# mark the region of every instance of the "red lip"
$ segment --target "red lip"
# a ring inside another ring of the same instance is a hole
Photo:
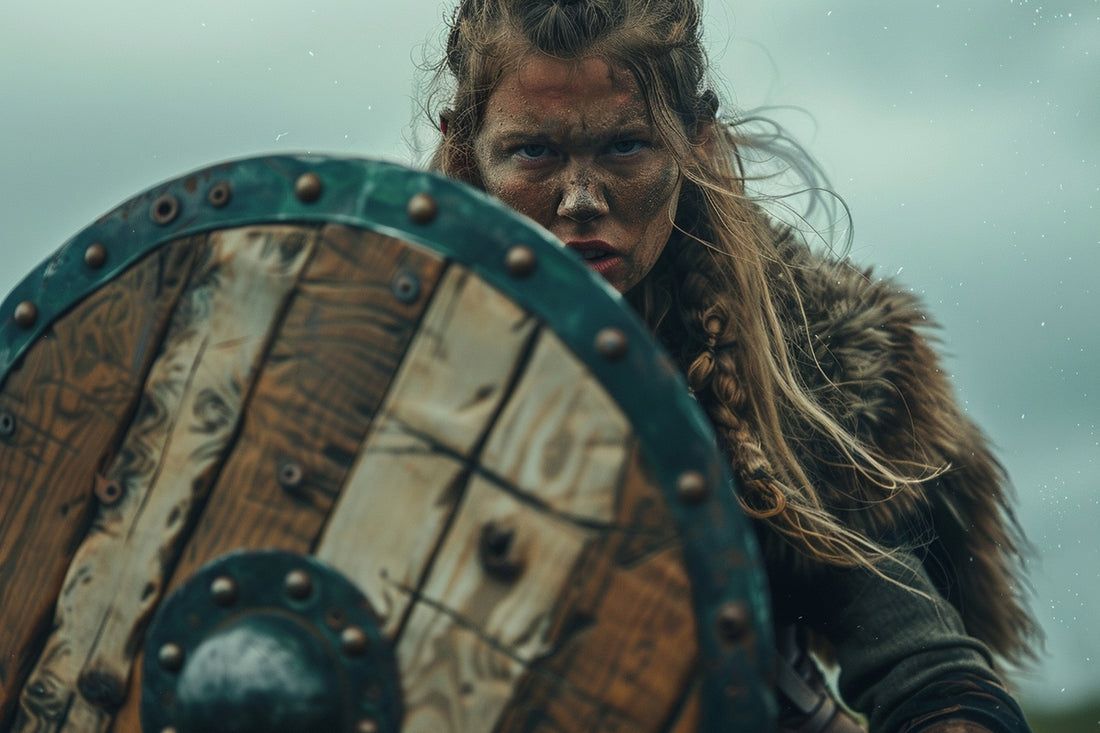
[[[618,253],[611,245],[602,240],[573,240],[565,243],[566,247],[579,253],[587,252],[599,252],[608,255],[617,255]]]
[[[610,279],[622,261],[622,256],[608,243],[602,240],[573,240],[565,243],[566,247],[576,252],[580,256],[585,265],[605,278]],[[589,259],[583,256],[587,253],[599,253],[598,257]]]

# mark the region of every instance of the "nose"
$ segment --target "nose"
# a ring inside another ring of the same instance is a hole
[[[580,223],[587,222],[607,214],[609,210],[606,196],[603,192],[601,187],[590,178],[586,176],[572,178],[565,186],[558,207],[558,215]]]

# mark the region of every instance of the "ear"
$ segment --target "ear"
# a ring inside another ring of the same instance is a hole
[[[449,166],[446,170],[451,177],[473,186],[481,190],[485,190],[484,182],[472,146],[466,145],[453,144],[446,147],[451,151],[450,155]]]
[[[484,190],[483,180],[478,167],[474,153],[470,145],[462,143],[453,130],[449,130],[449,134],[445,134],[439,146],[433,155],[430,165],[431,169],[436,170],[451,178]]]

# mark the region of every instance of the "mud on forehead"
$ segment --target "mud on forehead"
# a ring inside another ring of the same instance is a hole
[[[492,131],[501,141],[535,135],[552,137],[566,130],[573,135],[580,134],[577,142],[595,144],[623,134],[652,135],[652,127],[646,102],[631,74],[597,58],[564,61],[533,54],[515,69],[503,77],[490,97],[487,117],[497,116],[496,129]],[[599,101],[578,113],[578,107],[584,107],[584,101]],[[590,112],[593,108],[598,112],[594,117]]]

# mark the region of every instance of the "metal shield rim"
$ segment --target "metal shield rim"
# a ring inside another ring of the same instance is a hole
[[[163,243],[213,230],[266,223],[343,224],[381,233],[432,249],[469,268],[553,327],[561,339],[589,368],[635,426],[682,539],[696,613],[703,678],[701,731],[723,730],[733,721],[761,730],[775,718],[767,674],[772,662],[771,623],[766,583],[754,535],[736,500],[738,487],[718,453],[712,428],[672,363],[619,296],[547,232],[484,193],[439,175],[373,159],[308,155],[255,156],[212,165],[158,185],[135,196],[74,236],[15,287],[0,308],[0,386],[25,350],[74,304]],[[530,248],[536,257],[534,267],[507,267],[509,253],[518,245]],[[686,475],[709,490],[702,501],[676,490]],[[731,613],[743,627],[740,639],[729,633]],[[35,315],[28,324],[26,303]],[[618,343],[608,349],[608,334]]]

